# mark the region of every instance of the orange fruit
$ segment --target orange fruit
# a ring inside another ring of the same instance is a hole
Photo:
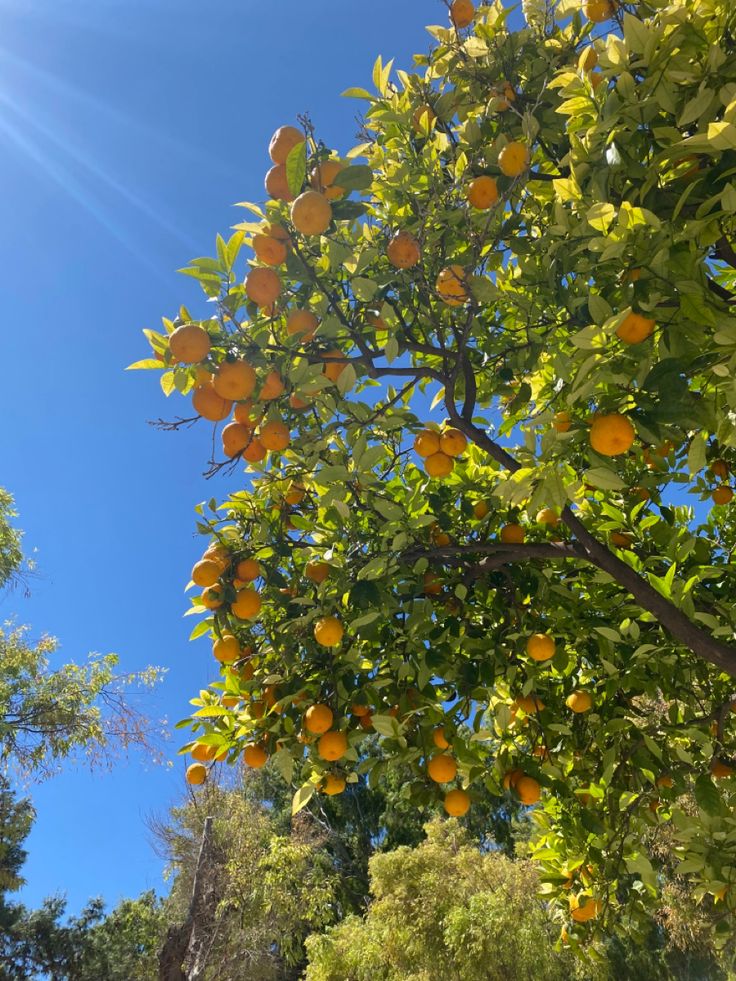
[[[318,742],[318,755],[323,759],[329,761],[335,761],[343,757],[348,749],[348,741],[345,733],[337,730],[325,732],[320,738]]]
[[[593,70],[598,65],[598,55],[596,50],[592,45],[588,45],[580,54],[578,62],[578,66],[584,71],[588,72]]]
[[[638,313],[632,312],[626,316],[616,330],[616,334],[624,343],[633,345],[640,343],[650,336],[653,332],[655,327],[655,320],[645,317]]]
[[[327,705],[321,704],[314,704],[305,712],[304,719],[304,726],[306,730],[314,734],[321,735],[325,733],[331,728],[334,717],[332,710]]]
[[[207,357],[211,347],[211,342],[208,333],[201,327],[195,324],[185,324],[176,328],[169,337],[169,348],[172,358],[178,363],[191,364],[201,362]]]
[[[259,399],[263,401],[269,401],[280,397],[285,391],[285,385],[278,371],[274,369],[267,373],[262,385],[259,395]]]
[[[440,436],[436,431],[425,429],[415,436],[414,445],[415,452],[421,457],[426,458],[440,451]]]
[[[526,648],[527,652],[532,659],[538,662],[543,662],[548,660],[554,656],[556,648],[555,642],[553,638],[546,634],[536,633],[527,638]]]
[[[373,726],[372,716],[369,711],[369,714],[359,717],[359,722],[362,729],[369,730],[374,727]]]
[[[595,416],[590,429],[590,445],[599,454],[607,456],[614,456],[627,452],[633,444],[635,436],[634,427],[626,417],[618,413]]]
[[[291,394],[289,398],[289,404],[292,409],[296,411],[301,411],[305,410],[310,407],[308,402],[300,398],[295,394]]]
[[[536,714],[544,709],[545,705],[541,699],[535,695],[532,694],[516,698],[513,704],[512,714],[515,714],[515,710],[521,709],[526,715]]]
[[[199,761],[188,766],[186,772],[186,781],[191,785],[200,785],[204,783],[207,777],[207,768]]]
[[[325,363],[323,370],[324,375],[335,384],[339,377],[347,366],[343,352],[338,349],[333,349],[323,354],[322,359]],[[334,359],[343,359],[338,361]]]
[[[421,258],[421,250],[418,241],[409,233],[405,231],[400,231],[393,236],[387,245],[387,256],[390,263],[398,269],[407,269],[417,265]]]
[[[233,421],[223,428],[222,433],[222,444],[224,454],[228,457],[234,457],[240,454],[248,445],[252,436],[251,430],[247,427]]]
[[[583,4],[583,12],[586,18],[593,23],[600,23],[613,17],[617,8],[616,0],[586,0]]]
[[[505,773],[502,783],[505,790],[515,789],[517,782],[525,775],[522,769],[514,769]]]
[[[497,181],[492,177],[486,175],[475,178],[469,185],[467,191],[467,199],[472,206],[479,210],[487,210],[497,203],[498,199]]]
[[[284,495],[284,502],[289,505],[292,506],[298,505],[304,499],[306,492],[304,487],[292,482]]]
[[[580,714],[590,710],[593,704],[592,698],[588,692],[580,690],[572,693],[567,697],[566,702],[567,707],[576,714]]]
[[[571,897],[570,903],[571,915],[572,919],[576,922],[584,923],[597,917],[600,907],[600,903],[592,897]]]
[[[503,544],[520,544],[524,542],[525,534],[524,528],[517,524],[512,523],[502,527],[500,531],[500,539]]]
[[[284,243],[289,248],[291,244],[291,240],[288,230],[278,223],[265,223],[261,226],[262,234],[276,239]]]
[[[436,289],[443,301],[450,306],[460,306],[467,302],[469,295],[466,284],[466,273],[462,266],[454,264],[443,269],[439,274],[436,281]]]
[[[488,503],[484,501],[477,501],[473,507],[473,514],[476,519],[481,520],[487,516],[490,510]]]
[[[213,386],[218,395],[225,399],[233,401],[246,399],[253,393],[256,383],[256,374],[254,369],[247,361],[239,360],[231,362],[225,362],[219,366],[213,380]]]
[[[269,156],[274,163],[279,164],[285,164],[289,154],[292,149],[299,144],[305,142],[305,136],[303,132],[295,127],[290,125],[285,125],[277,129],[271,138],[268,149]]]
[[[330,574],[330,567],[327,563],[320,561],[310,561],[305,565],[304,575],[314,583],[321,584]]]
[[[470,805],[470,800],[469,796],[464,790],[458,789],[453,789],[446,794],[443,804],[444,808],[448,815],[455,817],[461,817],[465,815],[469,809]]]
[[[227,756],[227,749],[202,743],[195,743],[190,750],[190,754],[196,761],[201,763],[210,762],[216,759],[219,761]]]
[[[272,199],[289,202],[294,200],[295,196],[291,191],[289,187],[285,164],[276,164],[266,174],[264,183],[266,191]]]
[[[351,713],[358,718],[362,718],[366,717],[370,715],[371,710],[369,706],[355,703],[352,704],[350,709]]]
[[[388,332],[390,328],[389,327],[379,313],[370,310],[366,315],[366,322],[378,332]]]
[[[323,646],[332,647],[340,646],[344,633],[344,628],[338,619],[332,616],[326,616],[317,620],[314,626],[314,636],[316,641]]]
[[[218,584],[205,588],[200,598],[206,609],[217,609],[223,604],[222,587]]]
[[[197,586],[204,587],[213,586],[218,580],[223,571],[221,563],[204,558],[198,562],[194,566],[191,573],[191,579]]]
[[[322,162],[316,167],[312,171],[310,179],[311,186],[316,190],[321,192],[329,200],[334,200],[344,197],[347,192],[345,188],[332,184],[344,166],[339,160],[333,159],[329,159]]]
[[[224,420],[230,413],[233,402],[218,395],[211,384],[196,387],[192,396],[192,405],[195,412],[207,420],[215,422]]]
[[[245,747],[243,756],[245,764],[251,768],[256,769],[263,767],[267,761],[268,756],[264,748],[258,744],[249,744]]]
[[[723,480],[727,478],[730,471],[728,463],[722,459],[715,459],[710,465],[710,469],[713,474],[720,479]]]
[[[322,788],[323,792],[329,796],[339,795],[346,789],[346,781],[344,777],[329,773],[325,777],[325,781]]]
[[[457,429],[453,428],[449,428],[442,433],[440,437],[440,450],[447,455],[453,457],[458,457],[467,449],[467,440],[463,433]]]
[[[231,605],[231,611],[237,618],[246,620],[251,619],[259,613],[262,603],[260,595],[253,587],[245,586],[238,590],[236,594],[236,598]]]
[[[430,571],[424,572],[423,581],[423,590],[426,595],[439,595],[442,591],[442,580],[434,573]]]
[[[323,234],[330,225],[332,218],[332,208],[325,195],[315,190],[307,190],[298,196],[291,205],[291,221],[295,228],[301,233],[308,236]]]
[[[632,547],[634,542],[634,536],[630,533],[618,531],[614,531],[609,536],[609,543],[615,547],[628,549]]]
[[[224,664],[231,664],[239,660],[242,656],[242,651],[239,642],[235,636],[229,634],[225,634],[221,637],[216,639],[213,644],[213,653],[216,659]]]
[[[433,743],[439,749],[444,750],[448,749],[450,745],[445,735],[444,728],[440,726],[435,728],[432,733]]]
[[[565,411],[560,411],[553,416],[552,427],[558,432],[563,433],[568,431],[571,427],[571,416]]]
[[[710,767],[710,772],[713,777],[717,779],[727,778],[734,773],[734,769],[728,765],[719,760],[713,760]]]
[[[415,131],[423,135],[426,131],[430,131],[436,118],[436,114],[431,106],[424,104],[416,109],[413,115],[412,120],[413,127]]]
[[[288,447],[291,437],[289,427],[281,420],[271,420],[261,427],[259,434],[260,441],[267,450],[279,452],[284,450]]]
[[[548,525],[554,527],[559,523],[559,517],[553,509],[549,508],[543,508],[537,513],[536,518],[537,523]]]
[[[656,778],[655,785],[659,788],[664,788],[671,789],[674,785],[674,781],[672,777],[668,774],[662,774]]]
[[[734,493],[730,487],[726,485],[721,485],[712,492],[712,500],[717,505],[723,505],[727,504],[732,500]]]
[[[266,449],[258,438],[252,436],[248,444],[243,451],[243,458],[250,463],[256,463],[261,461],[266,458],[267,453]]]
[[[452,781],[455,777],[457,773],[457,764],[454,758],[447,754],[438,754],[429,760],[427,766],[427,772],[429,776],[434,782],[441,783],[446,783]]]
[[[517,780],[514,787],[515,791],[522,803],[528,806],[536,803],[540,799],[541,793],[540,785],[537,780],[529,776],[524,775]]]
[[[262,309],[266,308],[275,302],[281,292],[282,285],[279,275],[272,269],[265,267],[250,268],[245,280],[245,292],[249,299]]]
[[[475,12],[474,6],[471,0],[453,0],[450,7],[450,18],[454,26],[458,29],[462,29],[471,24],[474,18]]]
[[[236,577],[243,582],[251,582],[260,577],[262,573],[258,562],[250,557],[239,561],[236,567]]]
[[[431,477],[441,478],[450,474],[454,467],[454,459],[441,451],[432,454],[424,460],[424,468],[427,474]]]
[[[287,333],[291,336],[299,334],[304,341],[312,340],[319,324],[319,320],[311,311],[298,309],[292,311],[288,314],[286,325]]]
[[[288,252],[286,244],[282,241],[272,236],[257,234],[252,241],[252,247],[258,260],[264,264],[270,266],[278,266],[285,262]]]
[[[251,430],[255,427],[258,419],[257,414],[254,409],[252,399],[248,399],[239,403],[234,406],[233,415],[235,421]]]
[[[510,142],[504,146],[499,155],[498,160],[499,167],[504,175],[513,178],[520,176],[529,167],[529,155],[527,147],[523,144],[518,142]]]

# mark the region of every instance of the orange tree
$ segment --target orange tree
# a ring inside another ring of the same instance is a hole
[[[634,917],[656,898],[660,877],[641,841],[666,822],[684,874],[726,934],[736,899],[736,738],[731,714],[736,664],[731,471],[736,465],[735,300],[736,25],[729,0],[660,0],[622,7],[609,0],[525,4],[526,25],[511,30],[508,10],[455,0],[449,26],[429,28],[436,44],[410,74],[376,62],[374,91],[349,90],[365,103],[363,142],[340,156],[319,142],[309,118],[278,130],[271,143],[265,205],[245,204],[249,218],[183,271],[199,282],[210,304],[199,320],[187,310],[148,336],[154,355],[136,366],[163,369],[163,391],[191,396],[195,418],[222,424],[222,452],[209,468],[249,475],[225,501],[197,508],[208,547],[192,573],[197,636],[208,635],[222,667],[219,680],[193,700],[190,783],[202,782],[217,758],[259,767],[270,757],[288,780],[296,758],[308,780],[295,792],[295,810],[316,793],[340,793],[362,773],[375,783],[393,762],[414,774],[401,793],[421,805],[436,799],[454,816],[466,813],[479,786],[534,807],[534,849],[548,894],[573,944],[625,910]],[[381,759],[366,749],[380,736]]]

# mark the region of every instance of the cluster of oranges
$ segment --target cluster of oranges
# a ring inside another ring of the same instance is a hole
[[[464,453],[467,447],[467,440],[465,436],[458,428],[446,427],[439,431],[429,428],[425,428],[416,435],[413,446],[415,451],[423,460],[423,465],[426,472],[430,477],[442,478],[447,476],[453,471],[456,459]]]

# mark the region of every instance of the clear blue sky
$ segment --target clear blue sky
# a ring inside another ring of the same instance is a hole
[[[240,219],[233,202],[261,199],[268,139],[275,128],[309,109],[323,139],[342,151],[355,144],[357,103],[338,97],[348,85],[369,85],[376,54],[410,68],[410,55],[429,46],[423,25],[447,19],[441,0],[350,2],[343,0],[199,0],[0,0],[0,254],[2,483],[16,495],[28,549],[37,548],[38,576],[26,601],[16,593],[0,602],[0,618],[12,616],[59,637],[63,659],[82,659],[88,651],[118,652],[127,671],[155,662],[170,669],[163,688],[148,702],[150,713],[175,721],[186,714],[188,698],[211,679],[213,663],[205,643],[189,644],[183,587],[200,548],[194,537],[194,503],[226,489],[223,480],[206,483],[200,475],[207,453],[206,431],[167,435],[152,430],[146,420],[172,414],[151,374],[123,373],[124,366],[146,354],[141,328],[158,326],[160,316],[199,299],[194,287],[174,271],[196,255],[211,254],[215,234]],[[166,810],[183,792],[183,764],[166,769],[132,757],[110,773],[68,772],[31,791],[39,813],[30,841],[23,900],[34,905],[50,893],[65,892],[73,912],[93,895],[112,903],[150,887],[166,888],[143,821]]]

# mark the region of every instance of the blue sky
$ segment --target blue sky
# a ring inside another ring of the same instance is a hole
[[[172,414],[151,374],[124,373],[124,366],[147,354],[140,329],[159,326],[161,314],[173,314],[180,303],[198,303],[197,289],[174,271],[194,256],[212,253],[215,233],[242,219],[233,202],[260,199],[271,131],[308,109],[323,140],[344,151],[355,143],[357,103],[338,97],[350,85],[369,85],[376,54],[410,68],[410,55],[430,44],[422,25],[446,22],[441,0],[359,2],[275,0],[0,0],[0,339],[4,368],[1,392],[3,484],[16,495],[28,550],[37,549],[38,574],[28,600],[16,593],[0,600],[0,618],[12,617],[61,639],[60,659],[83,659],[89,651],[119,653],[124,671],[155,663],[169,668],[164,686],[143,704],[151,714],[174,721],[186,714],[187,700],[214,675],[206,643],[189,644],[183,589],[200,548],[194,534],[194,503],[225,492],[226,482],[201,478],[209,437],[202,427],[178,435],[155,432],[146,420]],[[177,735],[169,744],[173,767],[158,767],[138,758],[120,761],[111,773],[66,772],[31,791],[39,815],[30,839],[23,900],[35,905],[48,894],[65,893],[74,912],[91,896],[102,895],[110,904],[151,887],[166,888],[145,825],[145,817],[162,813],[184,793],[183,764],[175,759]]]

